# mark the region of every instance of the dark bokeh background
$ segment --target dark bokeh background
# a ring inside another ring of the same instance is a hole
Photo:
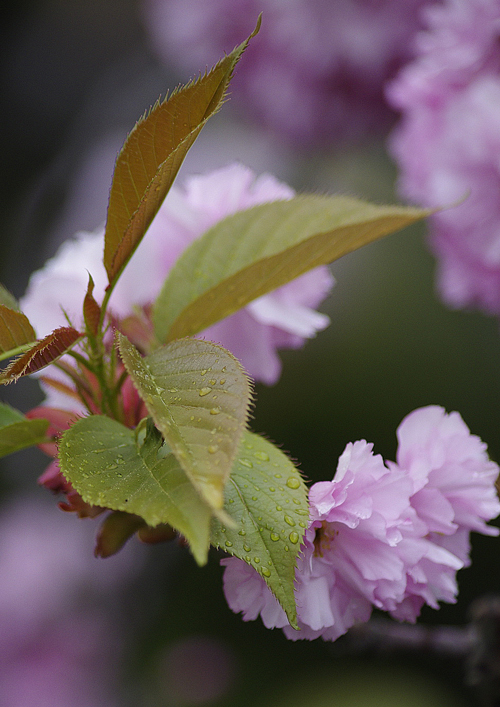
[[[300,461],[304,474],[313,481],[332,477],[340,454],[348,441],[364,438],[375,443],[375,452],[394,459],[396,426],[407,413],[421,405],[438,404],[459,411],[471,429],[488,443],[492,458],[500,462],[500,388],[498,323],[479,314],[449,311],[438,301],[433,284],[434,261],[426,249],[423,225],[370,246],[332,266],[338,283],[323,309],[331,315],[331,326],[301,351],[283,354],[284,370],[280,382],[273,388],[258,387],[252,428],[267,435]],[[2,112],[1,145],[1,279],[17,296],[23,293],[30,272],[54,252],[58,243],[79,228],[94,229],[104,218],[113,159],[125,135],[146,108],[184,77],[159,64],[150,50],[136,0],[24,0],[4,8],[0,43]],[[335,644],[287,641],[279,631],[266,631],[259,621],[246,624],[228,610],[222,593],[220,568],[215,554],[207,567],[199,570],[186,552],[176,547],[138,548],[140,562],[111,590],[120,647],[111,657],[109,668],[117,673],[116,705],[182,706],[191,704],[322,707],[326,705],[474,705],[474,696],[462,688],[463,666],[457,661],[423,654],[352,657],[342,639]],[[348,192],[380,201],[394,199],[395,173],[380,142],[372,142],[342,151],[298,153],[277,146],[268,166],[259,152],[254,166],[272,169],[299,189]],[[423,622],[464,624],[469,603],[478,595],[499,589],[497,542],[483,537],[474,539],[473,568],[461,572],[459,604],[423,613]],[[190,168],[219,166],[221,158],[242,159],[249,153],[234,137],[236,117],[227,106],[194,149]],[[3,462],[4,510],[17,499],[30,494],[43,506],[47,493],[33,485],[47,460],[34,450]],[[34,383],[24,382],[5,396],[24,410],[39,396]],[[209,678],[197,689],[196,674],[205,666]],[[53,503],[47,513],[60,514]],[[65,682],[60,672],[52,680]],[[68,516],[68,526],[79,522]],[[91,571],[100,573],[101,561]]]

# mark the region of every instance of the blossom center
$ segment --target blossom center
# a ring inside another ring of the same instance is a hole
[[[339,535],[339,530],[332,524],[326,521],[322,521],[320,526],[316,527],[316,532],[314,540],[314,555],[317,557],[323,557],[324,553],[329,553],[332,549],[335,539]]]

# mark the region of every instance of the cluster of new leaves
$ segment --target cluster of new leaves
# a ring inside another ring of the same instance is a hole
[[[205,123],[222,106],[232,71],[252,36],[204,75],[158,103],[135,125],[117,159],[110,195],[104,243],[104,263],[109,283],[102,303],[94,299],[92,278],[82,306],[82,331],[68,325],[37,341],[33,328],[7,291],[0,289],[0,356],[4,359],[16,356],[0,375],[0,383],[9,383],[52,364],[69,376],[71,385],[88,409],[59,439],[58,461],[63,476],[87,504],[111,511],[100,528],[101,555],[109,554],[136,531],[141,538],[156,531],[169,538],[177,531],[185,538],[198,564],[204,564],[211,544],[247,562],[261,574],[285,610],[293,626],[296,618],[293,588],[295,564],[308,518],[307,490],[297,469],[277,447],[246,429],[251,393],[248,377],[232,354],[215,344],[191,337],[261,296],[303,274],[421,218],[425,213],[411,208],[372,205],[352,198],[310,195],[264,204],[232,215],[212,227],[180,256],[152,307],[152,337],[147,349],[128,338],[106,311],[113,288],[144,235],[173,182],[183,160]],[[47,442],[48,419],[28,419],[5,404],[0,406],[0,455]],[[132,384],[146,413],[139,421],[126,414],[123,390],[125,383]],[[115,328],[114,337],[109,334],[110,322]]]

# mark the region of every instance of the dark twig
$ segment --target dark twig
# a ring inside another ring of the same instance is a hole
[[[500,707],[500,596],[483,596],[472,604],[469,611],[470,622],[464,626],[422,625],[399,624],[389,619],[374,617],[367,623],[353,627],[338,646],[343,652],[354,653],[373,653],[379,655],[406,652],[414,652],[430,654],[441,657],[462,660],[465,667],[464,682],[476,690],[482,707]]]

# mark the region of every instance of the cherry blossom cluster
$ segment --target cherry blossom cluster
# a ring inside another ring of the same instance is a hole
[[[300,631],[291,628],[283,610],[255,569],[236,558],[223,559],[225,595],[231,609],[242,613],[244,620],[254,620],[260,615],[267,628],[282,628],[288,639],[314,639],[335,640],[355,624],[369,620],[373,607],[386,611],[396,619],[414,622],[424,604],[437,608],[440,601],[455,602],[457,594],[456,571],[469,564],[470,531],[498,536],[498,529],[485,524],[500,513],[495,485],[499,472],[498,466],[488,458],[485,444],[471,433],[458,413],[446,414],[441,407],[429,406],[412,411],[403,421],[397,431],[398,441],[397,462],[384,462],[381,456],[373,454],[372,445],[363,440],[348,444],[340,458],[334,480],[314,483],[309,492],[310,518],[296,572],[295,593]]]
[[[500,315],[500,233],[498,227],[500,212],[498,195],[500,187],[500,118],[498,107],[500,100],[500,2],[496,0],[446,0],[426,9],[428,30],[416,36],[417,58],[406,66],[388,88],[387,95],[393,106],[402,112],[402,120],[390,139],[390,148],[400,168],[399,186],[401,194],[424,206],[450,207],[434,216],[431,223],[430,244],[438,259],[438,285],[445,302],[454,307],[475,307],[492,314]]]

